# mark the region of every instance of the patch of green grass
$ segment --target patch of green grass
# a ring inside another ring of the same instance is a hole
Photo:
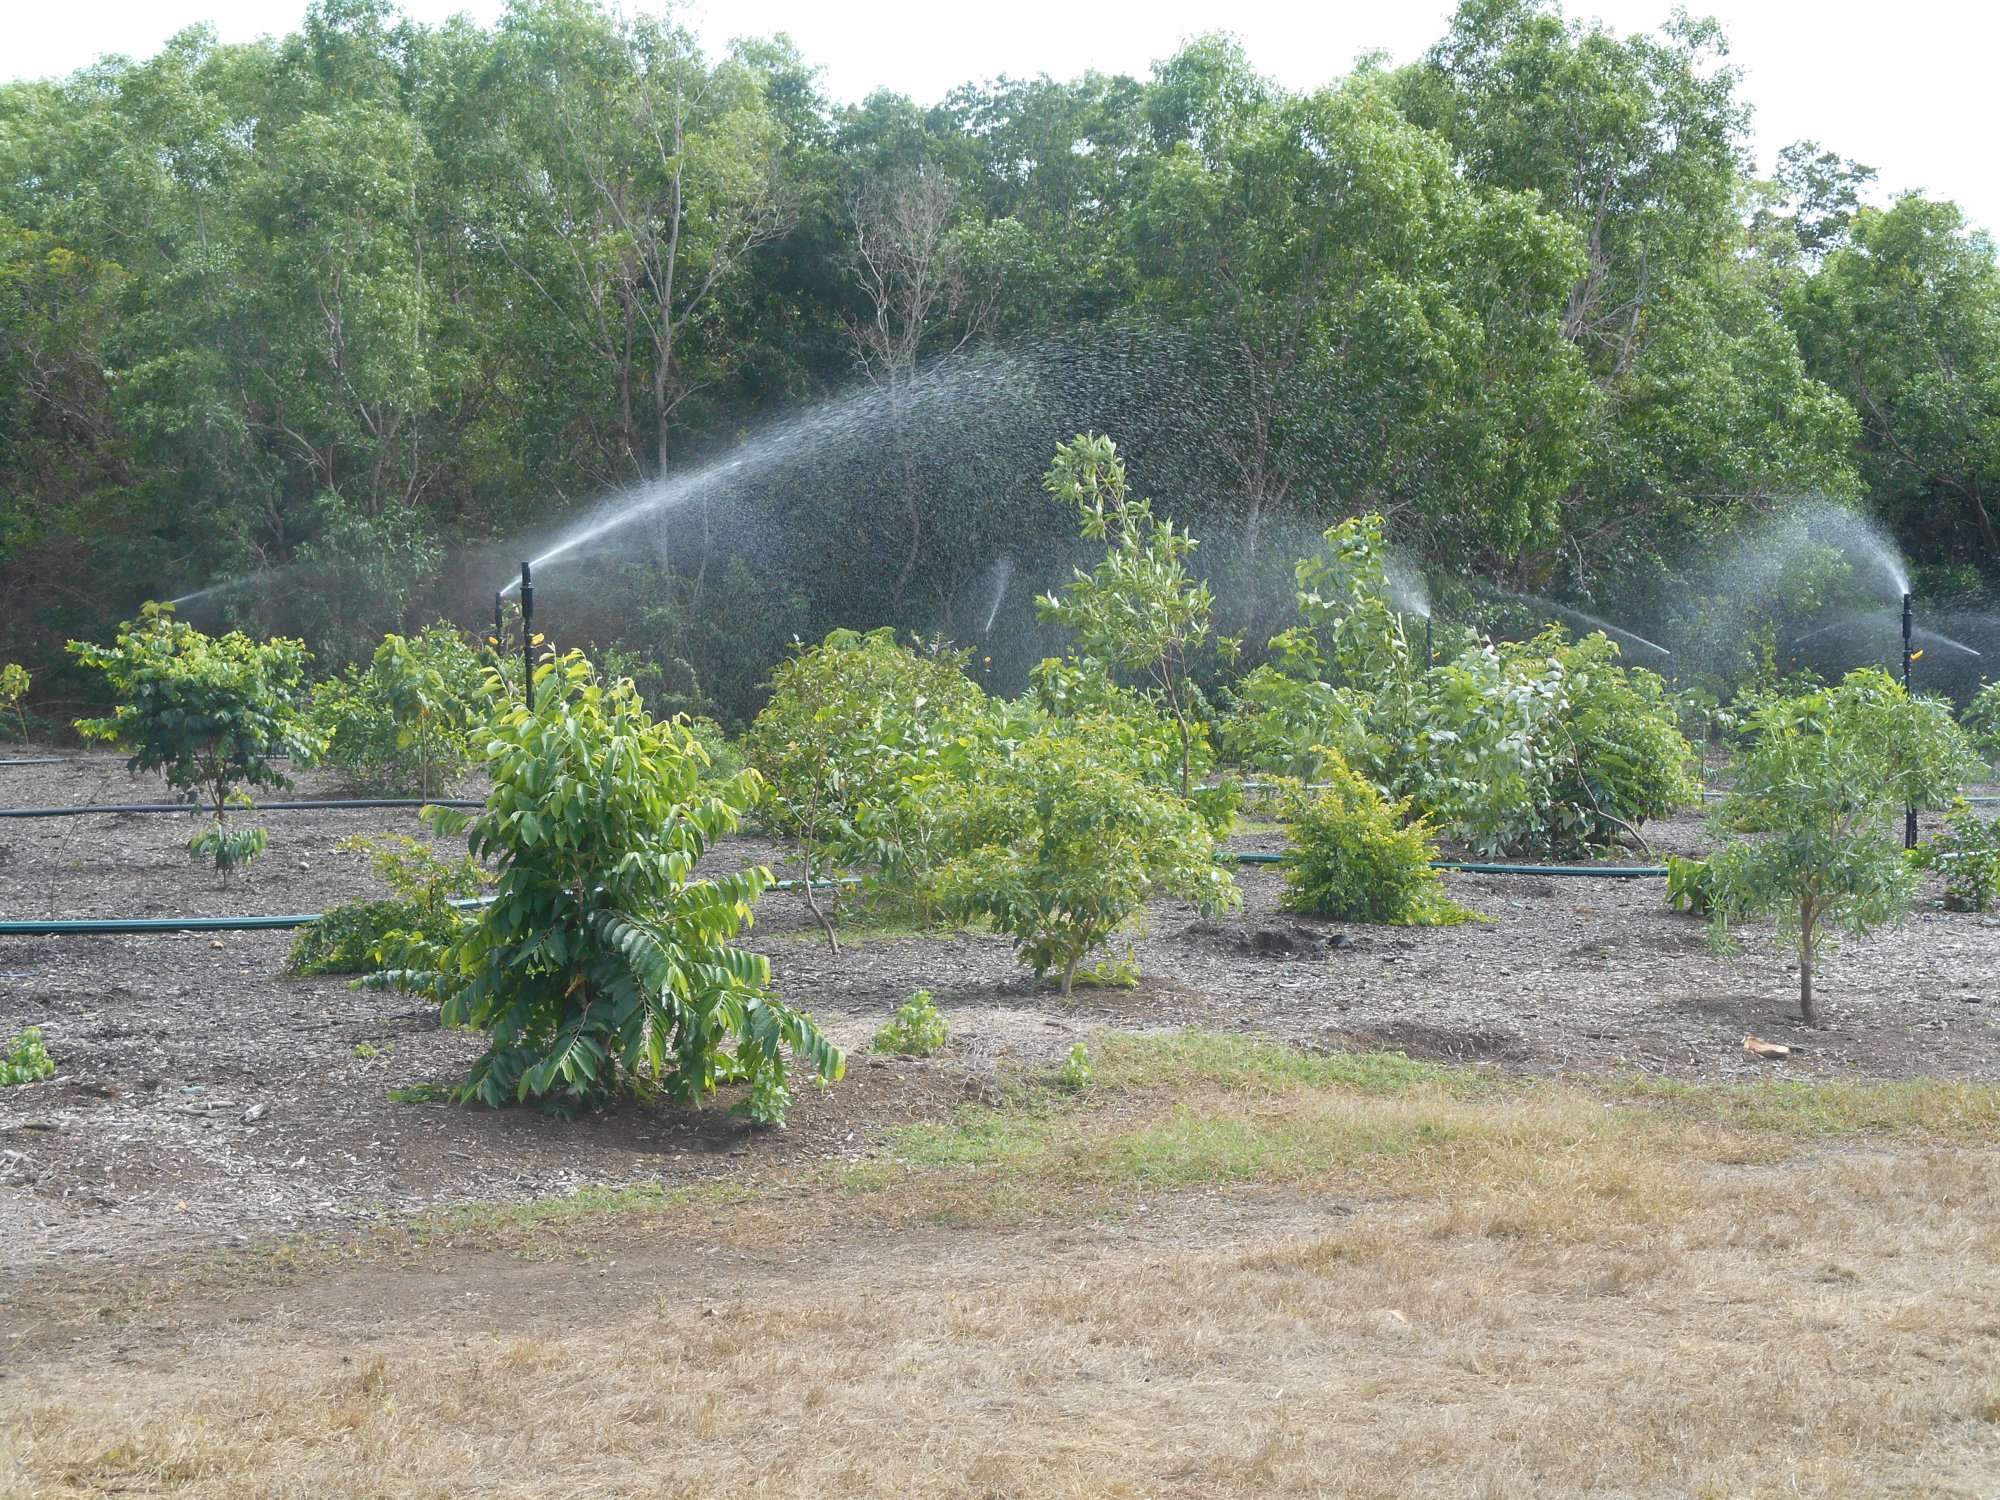
[[[1238,813],[1231,825],[1228,836],[1280,835],[1287,832],[1289,825],[1283,822],[1257,818]]]
[[[1774,1080],[1743,1084],[1703,1084],[1651,1078],[1632,1078],[1607,1086],[1613,1096],[1681,1117],[1734,1129],[1777,1135],[1793,1141],[1872,1135],[1893,1137],[1928,1136],[1987,1143],[2000,1137],[2000,1085],[1921,1079],[1868,1083]]]
[[[1101,1185],[1165,1189],[1259,1182],[1283,1183],[1345,1168],[1371,1157],[1399,1157],[1473,1138],[1482,1133],[1478,1125],[1420,1111],[1397,1110],[1378,1115],[1314,1112],[1302,1119],[1287,1112],[1252,1116],[1215,1114],[1179,1107],[1170,1116],[1110,1137],[1099,1145],[1096,1176]]]
[[[1313,1054],[1262,1038],[1198,1031],[1145,1034],[1109,1033],[1098,1039],[1092,1058],[1095,1085],[1112,1089],[1179,1089],[1201,1083],[1233,1090],[1333,1089],[1377,1095],[1399,1095],[1420,1087],[1442,1088],[1459,1094],[1492,1088],[1494,1080],[1470,1070],[1414,1060],[1399,1052]]]

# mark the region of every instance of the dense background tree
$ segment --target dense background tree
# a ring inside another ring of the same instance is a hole
[[[132,615],[140,601],[221,586],[185,607],[309,641],[323,671],[367,658],[382,631],[481,615],[505,562],[616,494],[673,496],[543,588],[566,636],[621,648],[656,696],[745,717],[789,638],[885,624],[969,643],[986,672],[1017,675],[1048,649],[1025,605],[1078,560],[1065,515],[1035,485],[1051,445],[1082,430],[1115,431],[1165,515],[1198,532],[1220,628],[1259,643],[1290,597],[1289,562],[1333,519],[1372,510],[1443,591],[1479,581],[1649,617],[1694,594],[1702,570],[1798,495],[1872,511],[1931,576],[1968,592],[2000,580],[2000,284],[1992,245],[1948,204],[1911,196],[1877,208],[1869,169],[1812,142],[1785,151],[1772,181],[1755,181],[1745,150],[1748,109],[1716,25],[1680,16],[1636,37],[1566,18],[1553,0],[1465,0],[1434,48],[1406,67],[1370,59],[1302,94],[1263,79],[1228,37],[1197,37],[1148,74],[969,82],[932,107],[887,92],[837,109],[784,37],[708,51],[685,29],[587,0],[513,0],[496,25],[409,23],[385,0],[317,0],[293,36],[229,47],[197,27],[153,55],[0,88],[0,656],[28,665],[44,712],[72,714],[90,694],[60,649]]]

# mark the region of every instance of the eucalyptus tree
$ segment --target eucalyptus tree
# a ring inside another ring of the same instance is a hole
[[[1773,320],[1742,254],[1741,205],[1747,113],[1719,26],[1679,14],[1656,33],[1619,37],[1600,25],[1569,21],[1550,0],[1464,0],[1443,37],[1418,63],[1394,75],[1395,96],[1408,118],[1445,141],[1458,174],[1470,184],[1530,193],[1577,232],[1584,259],[1561,308],[1563,335],[1582,355],[1599,395],[1588,429],[1589,460],[1563,499],[1565,523],[1521,559],[1520,571],[1544,577],[1562,565],[1576,585],[1591,587],[1595,570],[1643,563],[1679,538],[1729,525],[1738,512],[1796,492],[1853,493],[1851,416],[1835,395],[1805,373],[1790,335]]]
[[[1167,118],[1182,133],[1157,162],[1131,228],[1145,306],[1200,330],[1229,398],[1215,441],[1229,459],[1245,509],[1245,552],[1252,579],[1266,519],[1290,510],[1312,515],[1360,504],[1381,510],[1444,552],[1509,554],[1553,529],[1558,499],[1582,465],[1581,430],[1594,398],[1580,360],[1560,336],[1561,301],[1582,267],[1571,234],[1522,194],[1469,190],[1456,178],[1440,142],[1401,118],[1380,79],[1365,74],[1335,89],[1283,100],[1214,65],[1200,72],[1212,93],[1201,99],[1177,84]]]
[[[1861,465],[1873,502],[1914,554],[1931,560],[1979,562],[1990,576],[2000,575],[2000,273],[1991,239],[1968,225],[1956,205],[1908,194],[1887,210],[1862,208],[1852,221],[1850,242],[1832,251],[1816,274],[1794,286],[1785,308],[1813,370],[1854,404],[1862,430]]]
[[[485,149],[491,244],[522,301],[536,308],[541,329],[519,353],[531,361],[543,336],[582,356],[590,381],[582,398],[611,405],[610,430],[593,432],[603,481],[629,481],[665,470],[675,457],[685,403],[729,374],[736,356],[729,302],[756,249],[777,237],[791,221],[792,198],[782,174],[784,129],[767,102],[763,75],[736,56],[710,60],[687,30],[648,16],[626,20],[579,0],[516,0],[500,23],[493,95],[496,133]]]

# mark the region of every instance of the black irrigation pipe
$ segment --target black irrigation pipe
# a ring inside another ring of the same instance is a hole
[[[1981,795],[1967,795],[1962,800],[1972,805],[1993,804],[2000,804],[2000,795],[1979,794]],[[1718,791],[1703,791],[1703,799],[1709,801],[1725,800],[1730,794]]]
[[[1605,866],[1567,866],[1443,860],[1431,861],[1432,868],[1463,873],[1582,877],[1593,878],[1663,878],[1668,874],[1665,866],[1633,865]],[[1282,853],[1221,851],[1215,856],[1219,862],[1276,865],[1290,862],[1291,855]]]
[[[249,814],[286,811],[335,811],[435,806],[469,809],[484,808],[484,800],[403,798],[399,799],[328,799],[262,802],[233,809]],[[49,818],[101,814],[124,815],[144,814],[207,813],[211,808],[197,803],[156,803],[152,804],[106,804],[58,807],[0,808],[0,818]]]
[[[0,937],[107,935],[139,935],[156,933],[288,929],[311,925],[320,919],[320,913],[264,916],[159,918],[127,918],[0,921]],[[1436,868],[1467,873],[1614,878],[1658,878],[1666,875],[1664,866],[1565,866],[1435,861]],[[1222,851],[1215,856],[1219,862],[1266,864],[1286,863],[1288,854]],[[816,889],[859,883],[854,877],[811,882]],[[801,882],[788,879],[774,882],[768,889],[796,890]],[[484,904],[473,901],[453,903],[462,906]]]

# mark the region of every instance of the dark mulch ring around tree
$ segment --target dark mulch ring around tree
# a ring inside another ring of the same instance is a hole
[[[1373,928],[1299,919],[1279,911],[1277,869],[1241,867],[1242,909],[1212,922],[1177,904],[1157,904],[1128,943],[1145,976],[1136,990],[1079,990],[1072,1004],[1028,978],[1001,937],[967,932],[871,937],[863,921],[834,956],[795,894],[767,894],[748,942],[769,953],[784,997],[810,1010],[852,1057],[847,1080],[825,1091],[798,1079],[787,1129],[756,1130],[719,1100],[692,1111],[634,1103],[578,1120],[461,1108],[435,1100],[481,1050],[478,1037],[440,1028],[433,1010],[408,996],[282,973],[290,932],[0,940],[0,1038],[39,1025],[60,1071],[52,1081],[0,1090],[0,1277],[318,1232],[337,1234],[465,1202],[524,1201],[591,1185],[694,1184],[864,1157],[899,1124],[943,1118],[1011,1074],[1047,1067],[1099,1028],[1198,1027],[1252,1032],[1313,1048],[1388,1049],[1530,1075],[1649,1073],[1689,1079],[2000,1079],[2000,917],[1942,912],[1933,882],[1907,925],[1841,946],[1821,980],[1831,1027],[1808,1032],[1797,1019],[1796,977],[1758,929],[1735,957],[1710,953],[1703,922],[1665,910],[1660,881],[1450,875],[1451,895],[1489,920],[1443,930]],[[297,912],[381,894],[362,857],[338,848],[354,834],[426,834],[411,812],[267,813],[271,848],[246,879],[224,889],[185,856],[186,819],[114,816],[0,823],[0,915],[23,917]],[[101,764],[0,769],[0,801],[19,806],[156,799],[158,787]],[[917,988],[931,989],[953,1032],[945,1054],[925,1062],[867,1057],[872,1033]],[[1696,815],[1648,827],[1653,854],[1701,852],[1714,840]],[[783,859],[770,842],[743,836],[713,855],[716,870]],[[1761,1064],[1743,1051],[1746,1033],[1794,1044],[1789,1061]],[[338,795],[330,781],[307,774],[298,795]],[[1279,848],[1280,834],[1239,838],[1237,848]]]

